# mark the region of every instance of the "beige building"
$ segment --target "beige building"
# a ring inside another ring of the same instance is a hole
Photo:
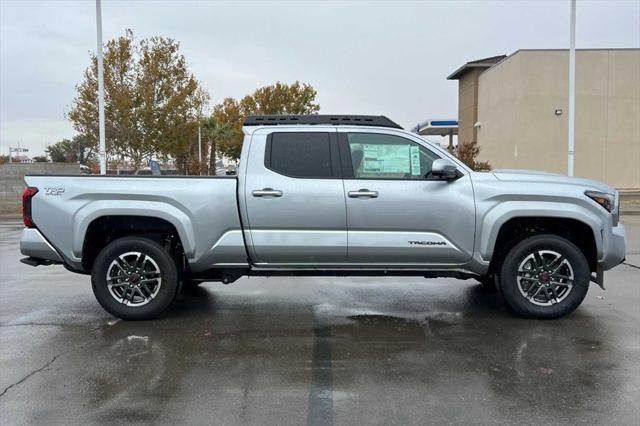
[[[521,168],[567,174],[568,100],[568,50],[520,50],[508,56],[499,56],[466,63],[447,78],[459,80],[459,119],[458,142],[477,141],[481,149],[480,159],[488,161],[493,168]],[[621,189],[640,189],[640,49],[595,49],[591,50],[577,50],[576,58],[575,175],[600,180]]]

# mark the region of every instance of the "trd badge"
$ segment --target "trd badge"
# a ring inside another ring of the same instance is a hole
[[[62,195],[65,191],[66,190],[62,187],[46,187],[44,188],[45,192],[45,195],[50,196],[57,196]]]

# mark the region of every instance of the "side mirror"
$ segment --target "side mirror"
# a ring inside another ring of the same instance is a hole
[[[437,159],[433,161],[431,173],[434,177],[445,180],[452,180],[458,178],[458,173],[456,165],[448,159]]]

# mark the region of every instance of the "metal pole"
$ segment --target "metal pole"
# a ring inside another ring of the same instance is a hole
[[[99,115],[99,152],[100,172],[101,176],[106,174],[106,158],[105,135],[104,93],[104,82],[103,59],[102,30],[101,7],[101,0],[96,0],[96,13],[97,35],[97,56],[98,78],[98,93]]]
[[[198,146],[199,152],[198,150],[199,157],[198,155],[199,161],[199,174],[202,175],[202,156],[201,137],[201,126],[200,121],[199,119],[198,134]]]
[[[568,118],[568,176],[574,176],[574,159],[575,137],[575,43],[576,11],[576,0],[570,0],[571,9],[570,18],[570,39],[569,62],[569,87]]]

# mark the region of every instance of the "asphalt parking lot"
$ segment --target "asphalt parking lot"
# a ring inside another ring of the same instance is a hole
[[[5,425],[42,423],[53,424],[139,423],[204,424],[389,424],[466,423],[637,424],[640,408],[640,216],[623,218],[628,230],[628,262],[606,274],[606,292],[593,285],[584,304],[571,316],[555,321],[524,320],[511,315],[497,297],[483,292],[473,280],[398,278],[244,278],[229,286],[211,282],[184,295],[164,318],[147,322],[122,322],[106,314],[93,298],[88,277],[69,273],[61,267],[29,267],[18,262],[21,225],[14,221],[0,221],[0,424]]]

